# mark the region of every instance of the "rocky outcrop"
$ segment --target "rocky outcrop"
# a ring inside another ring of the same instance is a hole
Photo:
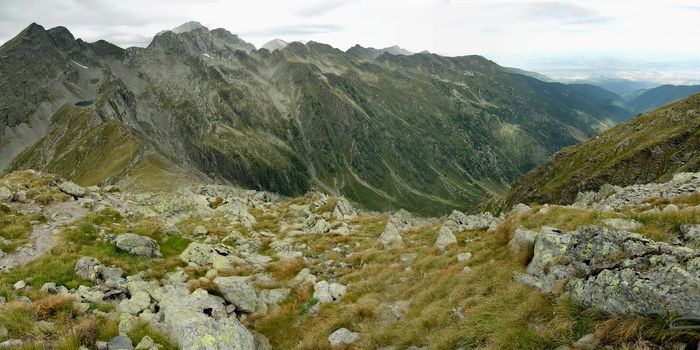
[[[573,300],[608,313],[624,314],[700,316],[700,252],[687,247],[654,241],[637,234],[594,226],[584,226],[572,232],[563,232],[548,228],[543,229],[535,240],[533,259],[528,266],[527,273],[516,278],[547,293],[556,293],[565,290]]]
[[[454,210],[447,219],[445,223],[451,230],[456,231],[479,230],[488,229],[494,225],[497,225],[500,220],[492,215],[490,212],[486,212],[474,215],[470,215]]]

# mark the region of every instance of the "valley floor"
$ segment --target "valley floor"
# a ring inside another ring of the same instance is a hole
[[[700,332],[669,329],[669,321],[678,316],[700,316],[700,174],[681,174],[668,184],[604,188],[601,192],[584,194],[571,206],[521,204],[503,215],[453,213],[448,217],[420,218],[403,211],[391,214],[365,212],[341,197],[312,193],[298,199],[216,185],[184,185],[176,191],[131,193],[112,186],[82,188],[49,174],[23,170],[0,179],[0,230],[3,270],[0,274],[0,348],[27,349],[395,349],[682,349],[696,346]]]

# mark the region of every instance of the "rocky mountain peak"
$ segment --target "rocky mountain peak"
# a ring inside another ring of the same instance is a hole
[[[283,40],[279,39],[273,39],[262,46],[262,48],[264,48],[270,51],[270,52],[274,52],[275,50],[279,50],[285,48],[289,43]]]
[[[208,28],[196,21],[189,21],[175,28],[171,29],[171,31],[179,34],[182,33],[191,32],[191,31],[203,29],[208,31]]]

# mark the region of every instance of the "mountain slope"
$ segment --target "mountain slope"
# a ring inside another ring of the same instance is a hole
[[[385,52],[375,58],[353,55],[319,43],[292,43],[277,51],[257,50],[226,30],[190,26],[184,32],[163,31],[145,48],[116,49],[103,42],[90,44],[74,39],[65,28],[47,30],[33,24],[29,29],[33,40],[22,34],[1,48],[0,71],[9,73],[3,83],[8,90],[18,92],[0,103],[3,133],[24,141],[0,146],[5,166],[15,159],[11,168],[47,168],[84,184],[118,180],[136,169],[157,168],[147,163],[157,158],[187,173],[288,195],[301,194],[313,188],[345,195],[371,209],[388,210],[401,207],[421,213],[443,213],[455,208],[464,210],[474,207],[485,194],[502,192],[508,184],[561,148],[586,139],[609,126],[623,114],[605,95],[587,92],[586,88],[543,82],[518,74],[510,74],[493,62],[479,56],[445,57],[432,54],[395,55]],[[114,167],[112,149],[99,140],[104,123],[119,128],[111,142],[134,143],[123,162]],[[58,111],[63,104],[74,105],[70,110],[90,120],[78,134],[62,132],[69,129]],[[112,169],[86,178],[72,168]],[[63,146],[77,136],[89,143]],[[73,159],[79,163],[64,169],[61,159]],[[83,157],[86,145],[94,145],[91,157]],[[50,60],[50,64],[35,67],[36,60]],[[12,74],[21,70],[32,74]],[[30,83],[33,89],[20,89]]]
[[[578,192],[598,190],[603,184],[624,185],[650,182],[656,180],[670,178],[675,172],[700,170],[700,93],[645,114],[608,130],[588,141],[578,145],[564,149],[556,154],[546,163],[532,171],[515,183],[509,193],[501,200],[500,207],[506,208],[514,203],[529,202],[571,203],[576,197]]]
[[[652,110],[696,93],[700,92],[700,85],[687,86],[663,85],[645,91],[627,103],[628,108],[635,114],[641,113]]]

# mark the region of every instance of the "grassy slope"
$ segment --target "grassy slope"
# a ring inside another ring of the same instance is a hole
[[[60,175],[72,180],[81,185],[91,185],[96,184],[118,175],[128,167],[139,151],[142,142],[128,127],[114,120],[102,123],[96,126],[92,125],[92,109],[65,105],[55,113],[53,120],[53,127],[47,135],[16,157],[12,164],[11,169],[39,169]]]
[[[695,95],[652,112],[646,113],[606,131],[589,141],[562,150],[546,163],[529,173],[516,183],[500,205],[505,208],[517,202],[562,203],[571,203],[578,192],[596,190],[605,183],[624,185],[649,182],[660,179],[667,179],[674,173],[681,171],[696,171],[700,169],[700,95]]]

